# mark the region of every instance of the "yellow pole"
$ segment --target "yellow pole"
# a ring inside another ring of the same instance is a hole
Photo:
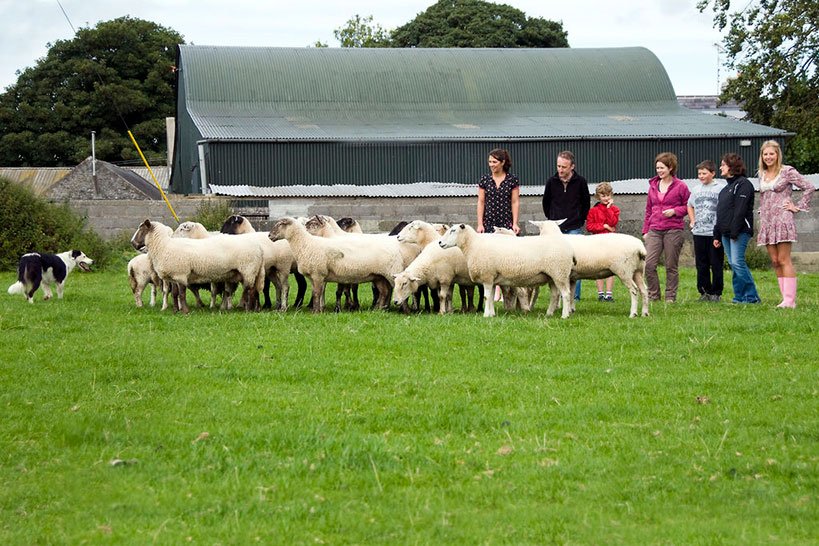
[[[149,172],[155,184],[159,190],[165,202],[176,221],[180,223],[179,219],[172,206],[161,187],[146,159],[142,152],[133,135],[129,129],[128,134]]]

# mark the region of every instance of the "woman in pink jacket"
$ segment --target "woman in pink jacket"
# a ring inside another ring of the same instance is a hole
[[[646,277],[649,300],[661,300],[660,282],[657,271],[660,255],[664,255],[666,271],[666,283],[665,302],[675,303],[679,279],[678,270],[678,262],[684,239],[684,218],[687,214],[687,203],[691,192],[686,184],[675,176],[678,165],[676,154],[664,152],[656,156],[655,161],[656,176],[649,180],[649,188],[646,206],[645,218],[642,230],[646,246]]]
[[[782,154],[780,146],[776,141],[767,141],[761,146],[759,163],[760,201],[760,229],[757,236],[757,245],[766,247],[776,274],[783,300],[777,307],[796,307],[797,280],[791,257],[791,244],[798,239],[794,219],[795,214],[808,210],[811,197],[814,190],[814,186],[792,167],[783,164]],[[796,206],[791,198],[793,184],[803,190],[802,198]]]

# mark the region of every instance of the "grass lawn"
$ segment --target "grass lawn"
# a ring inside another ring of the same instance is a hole
[[[438,316],[372,312],[315,315],[301,311],[251,313],[196,310],[185,316],[134,306],[123,267],[115,271],[71,274],[63,300],[30,304],[4,293],[14,274],[0,274],[0,544],[444,544],[816,544],[819,533],[819,368],[817,362],[819,275],[800,275],[798,309],[780,310],[775,278],[769,271],[754,273],[764,304],[753,306],[698,303],[693,269],[682,270],[680,302],[653,304],[650,318],[627,319],[629,301],[621,284],[615,284],[615,304],[597,303],[591,282],[584,282],[584,299],[571,319],[545,318],[545,296],[532,314],[467,315]]]

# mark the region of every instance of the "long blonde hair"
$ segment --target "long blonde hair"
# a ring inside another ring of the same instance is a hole
[[[777,141],[772,140],[768,140],[761,145],[759,157],[759,168],[758,175],[760,179],[763,178],[763,173],[774,175],[768,178],[775,178],[781,171],[783,163],[781,147]],[[762,155],[766,148],[773,148],[776,152],[776,161],[771,169],[772,173],[768,173],[767,167],[763,161]]]

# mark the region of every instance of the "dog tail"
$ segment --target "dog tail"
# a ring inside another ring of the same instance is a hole
[[[8,293],[11,295],[18,294],[25,295],[25,287],[22,282],[18,281],[8,287]]]

